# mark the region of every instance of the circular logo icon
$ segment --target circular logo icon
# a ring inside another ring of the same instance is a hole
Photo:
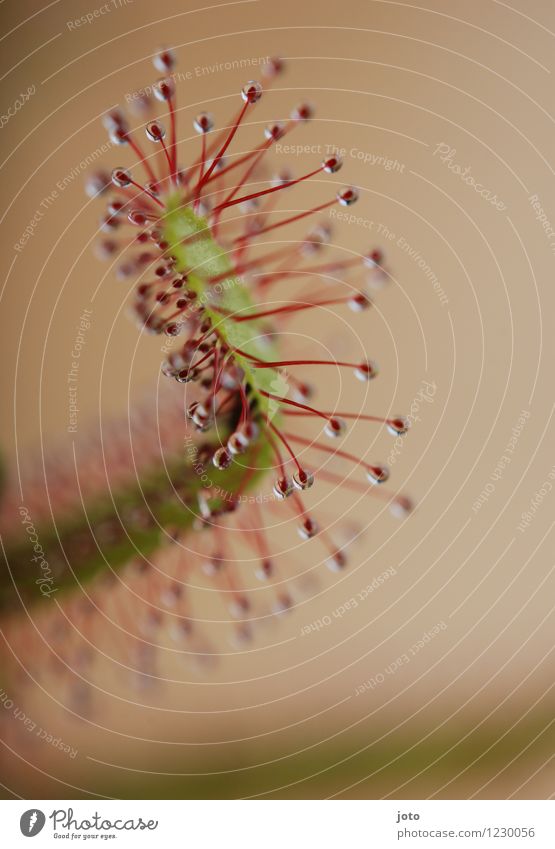
[[[31,809],[22,814],[20,821],[20,829],[23,835],[30,837],[36,836],[44,827],[46,820],[45,814],[41,810],[35,809]]]

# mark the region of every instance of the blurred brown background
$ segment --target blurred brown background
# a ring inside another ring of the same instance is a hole
[[[82,310],[93,309],[79,375],[79,424],[127,412],[130,399],[156,389],[160,365],[159,341],[139,334],[124,312],[129,290],[92,254],[101,206],[83,194],[87,155],[107,169],[130,161],[126,151],[108,149],[100,116],[129,93],[155,80],[151,56],[161,44],[175,47],[184,81],[178,86],[183,161],[197,154],[190,121],[204,104],[223,122],[237,107],[237,91],[258,67],[216,70],[212,66],[280,54],[288,69],[259,107],[246,134],[256,140],[268,119],[285,117],[297,100],[308,98],[317,105],[317,115],[290,143],[345,148],[345,167],[339,178],[361,188],[355,223],[337,222],[332,240],[345,249],[384,248],[394,281],[376,296],[376,310],[362,318],[345,316],[382,372],[365,405],[369,411],[391,408],[419,415],[393,466],[395,484],[412,495],[419,506],[409,521],[399,524],[364,501],[353,500],[352,516],[370,527],[353,552],[352,568],[338,578],[324,573],[318,598],[301,606],[254,651],[230,654],[213,672],[193,674],[168,657],[165,675],[174,681],[147,693],[133,692],[111,670],[93,714],[80,720],[57,705],[53,686],[35,694],[31,715],[79,750],[74,760],[46,745],[28,752],[10,727],[3,751],[5,793],[32,797],[241,795],[449,797],[549,797],[553,792],[553,492],[553,261],[555,238],[543,229],[533,195],[555,228],[553,193],[553,4],[546,2],[367,2],[303,4],[289,0],[218,3],[130,0],[95,6],[86,1],[45,4],[6,1],[3,6],[2,115],[31,86],[36,91],[3,127],[2,430],[7,467],[57,443],[69,456],[67,372]],[[336,617],[332,612],[392,566],[396,574],[355,609]],[[275,152],[273,162],[303,172],[321,157]],[[390,667],[439,622],[446,627],[395,672]],[[296,196],[301,207],[328,197],[318,182]],[[497,206],[462,179],[453,166],[459,166],[499,202]],[[304,329],[333,348],[333,326]],[[376,455],[386,461],[394,441],[383,434],[376,442]],[[326,615],[332,624],[302,637],[302,628]],[[435,384],[433,403],[416,402],[425,382]],[[370,436],[359,427],[350,446],[365,451]],[[382,674],[384,681],[356,696],[357,687]],[[34,233],[18,251],[15,246],[35,217]],[[345,390],[346,403],[360,403],[357,386]],[[90,12],[94,20],[76,27],[73,21]]]

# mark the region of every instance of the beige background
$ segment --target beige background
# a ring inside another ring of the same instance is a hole
[[[94,714],[80,721],[57,706],[49,685],[30,700],[34,715],[80,750],[73,761],[45,745],[30,753],[12,728],[4,754],[7,795],[205,795],[379,796],[548,797],[554,791],[552,711],[553,493],[546,495],[524,534],[516,527],[553,467],[553,251],[528,199],[535,193],[553,224],[553,44],[555,13],[549,2],[429,2],[425,5],[390,2],[237,2],[201,8],[202,3],[134,0],[73,31],[66,23],[94,9],[89,2],[6,3],[1,112],[32,84],[37,92],[3,130],[2,434],[9,467],[14,468],[15,447],[23,460],[54,444],[69,455],[66,375],[80,314],[94,304],[79,376],[79,440],[87,423],[128,410],[128,398],[155,391],[159,370],[159,341],[139,336],[124,312],[129,286],[116,280],[91,252],[101,206],[85,199],[82,172],[55,198],[20,254],[13,247],[45,197],[107,138],[99,116],[128,93],[155,80],[149,57],[161,43],[177,48],[180,72],[193,74],[178,89],[184,160],[197,154],[189,122],[204,103],[223,121],[237,108],[237,90],[254,71],[195,72],[204,65],[277,54],[287,59],[287,72],[261,104],[244,136],[257,139],[266,120],[285,117],[293,104],[306,96],[317,105],[317,118],[291,142],[345,147],[343,179],[360,187],[361,197],[353,212],[375,225],[338,223],[333,238],[341,250],[383,246],[394,278],[368,316],[341,315],[353,327],[338,338],[335,320],[297,326],[340,354],[360,344],[381,364],[381,376],[364,403],[368,411],[409,411],[425,379],[438,385],[433,404],[424,404],[393,468],[395,485],[412,494],[419,507],[407,523],[396,523],[369,501],[330,499],[324,508],[331,514],[352,502],[352,516],[369,528],[354,549],[352,568],[338,579],[319,566],[320,591],[248,653],[228,656],[211,674],[197,674],[167,659],[166,676],[186,682],[132,694],[113,669],[106,672],[106,695],[97,694]],[[367,601],[317,633],[300,637],[302,627],[333,611],[392,565],[397,574]],[[354,695],[357,686],[381,672],[437,623],[448,627],[411,661],[368,694]],[[507,205],[498,211],[433,155],[440,142],[457,151],[452,158]],[[507,466],[479,511],[472,507],[493,475],[523,409],[530,415]],[[449,301],[442,304],[422,269],[398,244],[401,237],[430,265]],[[318,181],[283,206],[294,209],[327,198],[325,181]],[[275,154],[274,161],[303,173],[319,156]],[[404,166],[392,171],[358,160],[355,151],[384,156]],[[376,435],[358,426],[348,447],[362,452]],[[360,388],[346,381],[343,404],[360,405]],[[393,441],[384,434],[375,443],[376,456],[386,459]],[[98,160],[108,169],[127,160],[119,149]],[[191,783],[187,775],[214,771],[219,775]],[[321,398],[333,400],[337,387],[329,386]]]

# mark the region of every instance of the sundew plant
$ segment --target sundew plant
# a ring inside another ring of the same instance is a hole
[[[312,119],[313,107],[306,101],[295,106],[286,120],[268,123],[254,149],[236,152],[242,129],[284,67],[278,58],[264,65],[261,82],[247,81],[238,96],[238,107],[228,124],[218,128],[213,115],[202,111],[194,120],[199,152],[191,163],[180,162],[174,52],[161,50],[153,62],[161,75],[152,88],[163,114],[157,116],[154,97],[142,97],[142,125],[134,129],[121,109],[111,110],[104,118],[112,143],[132,152],[136,163],[128,168],[115,162],[112,174],[96,172],[86,185],[88,194],[104,203],[97,253],[114,264],[116,278],[132,289],[130,311],[140,330],[162,338],[162,374],[167,386],[156,407],[148,402],[131,412],[135,451],[130,452],[124,428],[116,423],[103,431],[101,446],[91,441],[88,463],[80,471],[82,511],[69,484],[73,472],[53,457],[48,468],[49,502],[56,518],[53,524],[38,488],[35,500],[32,485],[22,521],[48,560],[39,584],[28,568],[29,539],[8,548],[9,580],[2,588],[3,605],[8,608],[16,592],[28,604],[43,596],[55,597],[55,610],[39,611],[32,629],[13,619],[10,638],[15,652],[35,678],[43,674],[46,641],[57,672],[81,702],[85,697],[107,621],[116,622],[120,633],[102,650],[144,680],[155,678],[159,646],[177,646],[189,658],[213,661],[218,653],[209,647],[210,621],[224,623],[235,647],[256,641],[258,627],[295,606],[294,557],[304,564],[324,562],[335,573],[348,567],[348,548],[357,531],[308,505],[308,490],[331,486],[335,505],[345,489],[388,504],[394,516],[403,518],[412,510],[409,498],[387,487],[388,467],[348,448],[349,428],[386,429],[397,439],[408,431],[407,419],[373,410],[322,409],[317,400],[319,384],[325,386],[331,369],[365,385],[378,378],[378,365],[367,356],[351,361],[321,354],[322,347],[308,344],[318,337],[322,312],[351,310],[353,322],[367,322],[372,312],[371,289],[380,290],[389,277],[380,249],[364,245],[362,254],[332,254],[328,211],[334,206],[349,207],[359,199],[357,189],[336,182],[343,163],[335,152],[298,174],[271,171],[271,147]],[[285,559],[275,555],[275,535],[266,525],[279,512],[294,518],[299,536]],[[312,208],[298,208],[303,183],[322,176],[330,179],[329,198]],[[195,609],[195,591],[206,586],[219,598],[220,612],[211,620]],[[294,192],[295,213],[279,211],[281,199]],[[296,224],[297,237],[280,240],[280,228]],[[310,333],[289,332],[293,320]]]

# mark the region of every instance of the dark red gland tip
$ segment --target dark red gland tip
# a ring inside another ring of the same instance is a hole
[[[253,104],[259,101],[262,95],[262,86],[258,82],[250,80],[242,89],[241,94],[245,103]]]
[[[372,302],[368,295],[364,293],[358,293],[349,300],[349,305],[353,311],[357,312],[361,312],[367,310],[372,306]]]
[[[158,52],[153,58],[153,63],[156,69],[163,73],[174,69],[176,62],[175,53],[169,49],[165,49]]]
[[[313,538],[318,532],[318,526],[315,520],[310,518],[306,518],[300,526],[298,530],[301,537],[306,540]]]
[[[293,490],[293,483],[289,478],[285,477],[280,477],[276,482],[274,486],[274,492],[276,496],[280,499],[284,499],[288,497],[292,494]]]
[[[265,77],[274,77],[284,72],[285,65],[284,61],[280,58],[276,57],[271,57],[265,64],[262,69],[262,72]]]
[[[322,168],[326,173],[330,174],[338,172],[341,168],[343,164],[343,159],[337,154],[329,156],[323,160],[322,164]]]
[[[261,562],[259,567],[256,571],[257,577],[261,580],[266,580],[271,577],[274,573],[274,567],[273,563],[270,559],[266,558]]]
[[[346,557],[342,551],[335,551],[330,557],[327,562],[328,568],[332,571],[336,572],[341,571],[345,568],[347,562]]]
[[[175,86],[173,80],[169,78],[164,78],[159,80],[154,84],[153,88],[155,96],[159,101],[170,101],[175,92]]]
[[[375,249],[370,252],[364,259],[364,261],[367,267],[374,268],[383,264],[383,259],[384,259],[382,251]]]
[[[402,436],[406,434],[409,428],[407,420],[400,416],[395,418],[388,420],[387,425],[390,432],[394,435],[398,436]]]
[[[378,372],[377,366],[373,363],[368,361],[369,362],[361,363],[355,370],[355,374],[358,379],[362,381],[367,381],[373,379],[377,376]]]
[[[157,121],[153,121],[148,124],[145,131],[147,136],[151,141],[156,142],[161,142],[164,138],[166,133],[165,129],[161,123]]]
[[[209,132],[213,129],[214,125],[214,121],[213,116],[206,112],[202,112],[197,115],[193,122],[194,128],[197,132],[201,134],[205,134]]]
[[[313,486],[314,480],[314,476],[310,473],[305,470],[306,469],[299,468],[293,476],[293,482],[296,488],[300,490],[305,490]]]
[[[291,119],[297,121],[307,121],[311,119],[314,115],[314,109],[312,105],[308,103],[301,103],[292,111],[291,115]]]
[[[333,438],[337,438],[345,433],[346,429],[346,424],[344,420],[335,417],[329,419],[325,427],[325,434]]]
[[[349,206],[355,203],[358,199],[358,191],[353,187],[345,187],[339,191],[337,195],[337,199],[341,205],[345,206]]]

